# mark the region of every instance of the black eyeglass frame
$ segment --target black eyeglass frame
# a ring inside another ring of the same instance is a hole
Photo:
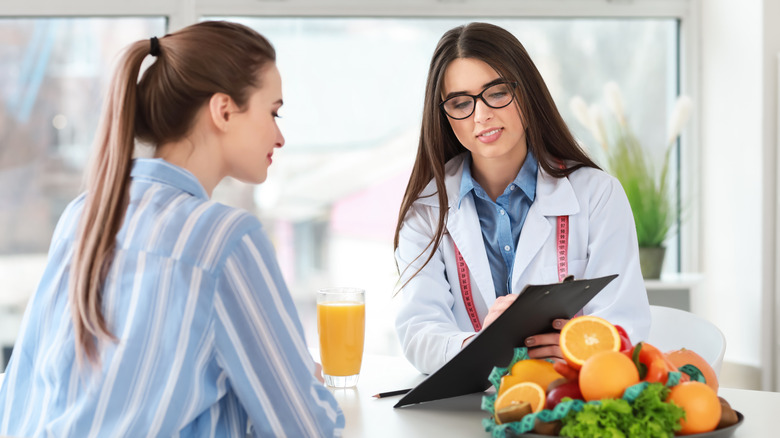
[[[481,100],[489,107],[495,109],[503,108],[511,104],[515,99],[514,89],[518,86],[518,82],[512,81],[503,81],[491,85],[482,90],[478,95],[460,94],[449,98],[439,103],[440,110],[448,117],[454,120],[463,120],[471,117],[476,109],[477,99]],[[493,106],[489,104],[483,95],[487,90],[495,86],[503,84],[510,85],[511,87],[511,93],[512,97],[507,104],[499,106]],[[444,107],[445,103],[457,97],[468,97],[472,98],[474,104],[473,105],[472,110],[466,117],[455,117],[449,114]]]

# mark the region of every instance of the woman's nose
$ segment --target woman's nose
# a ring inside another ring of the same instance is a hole
[[[492,119],[493,113],[493,108],[489,107],[482,99],[477,99],[475,104],[474,115],[476,123],[483,123],[488,121]]]
[[[281,132],[281,131],[277,125],[277,137],[275,147],[281,147],[285,144],[285,140],[283,135]]]

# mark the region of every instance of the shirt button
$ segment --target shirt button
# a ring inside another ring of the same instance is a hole
[[[516,187],[513,185],[511,186],[510,187],[510,191],[514,191]]]
[[[505,251],[510,251],[511,249],[509,245],[505,245],[504,248]]]
[[[499,211],[500,215],[504,215],[505,213],[506,212],[502,209]]]

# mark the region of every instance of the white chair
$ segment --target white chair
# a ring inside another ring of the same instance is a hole
[[[724,335],[716,325],[705,319],[687,311],[674,308],[651,305],[651,326],[647,342],[665,352],[684,348],[692,350],[704,358],[713,368],[715,372],[719,377],[726,346],[726,341]]]

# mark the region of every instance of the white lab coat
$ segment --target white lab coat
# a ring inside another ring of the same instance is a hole
[[[540,165],[537,178],[536,198],[529,210],[517,244],[512,276],[511,293],[519,293],[527,284],[544,284],[558,282],[557,251],[554,229],[558,215],[569,215],[568,272],[578,280],[620,274],[583,309],[584,313],[600,316],[625,328],[634,343],[645,339],[649,333],[650,317],[647,295],[640,269],[635,225],[629,203],[620,183],[603,171],[585,167],[577,170],[564,179],[549,176]],[[463,341],[474,333],[461,294],[453,245],[453,239],[469,268],[473,298],[481,322],[496,299],[494,286],[473,197],[465,197],[458,209],[458,202],[464,153],[445,164],[445,184],[449,203],[446,231],[432,259],[397,295],[396,330],[406,358],[422,373],[432,373],[459,352]],[[427,258],[430,249],[420,256],[432,238],[439,217],[435,183],[431,181],[408,211],[399,235],[399,242],[395,255],[401,274],[400,284],[404,284]]]

